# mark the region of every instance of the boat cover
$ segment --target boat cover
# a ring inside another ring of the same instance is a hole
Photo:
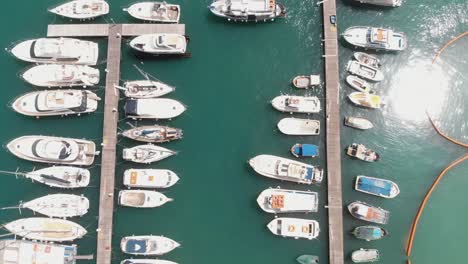
[[[384,234],[383,233],[382,229],[378,228],[362,228],[361,230],[360,228],[359,235],[360,237],[377,239],[383,237]]]
[[[391,183],[379,180],[367,178],[363,178],[361,177],[358,182],[358,189],[364,191],[379,195],[390,196],[392,187]]]
[[[317,146],[310,144],[303,144],[300,146],[296,146],[294,149],[294,153],[299,156],[317,156],[318,154],[318,150]]]
[[[126,115],[138,115],[138,101],[133,99],[127,99],[126,102],[125,107],[125,111]]]
[[[126,249],[126,252],[131,253],[143,253],[147,252],[146,240],[136,239],[131,239],[127,241],[125,249]]]
[[[271,204],[272,208],[279,209],[284,208],[284,195],[272,195],[271,198]]]

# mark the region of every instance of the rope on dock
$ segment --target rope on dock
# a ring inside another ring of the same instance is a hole
[[[443,51],[449,46],[456,41],[465,36],[468,35],[468,31],[459,35],[454,38],[453,38],[448,42],[441,48],[437,51],[436,56],[433,58],[432,63],[433,64]]]
[[[451,142],[455,144],[463,147],[468,148],[468,144],[458,141],[446,135],[438,128],[433,120],[427,111],[426,112],[426,113],[432,125],[439,135]]]

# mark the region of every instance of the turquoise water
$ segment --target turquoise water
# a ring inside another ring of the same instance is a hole
[[[308,73],[323,74],[321,52],[321,10],[310,2],[284,1],[288,9],[288,18],[265,24],[233,24],[212,16],[206,8],[210,1],[177,1],[182,7],[182,20],[191,38],[189,49],[194,57],[185,59],[138,61],[125,44],[122,53],[122,79],[131,79],[139,77],[132,65],[137,64],[146,71],[178,88],[170,97],[179,100],[188,106],[188,111],[174,120],[160,123],[184,129],[184,140],[163,145],[178,151],[179,155],[147,167],[172,169],[181,177],[179,184],[163,192],[176,201],[157,209],[140,210],[119,207],[115,208],[113,264],[125,258],[117,246],[122,236],[146,234],[165,235],[180,242],[183,246],[162,258],[182,263],[294,263],[294,259],[301,254],[319,254],[322,263],[327,263],[328,239],[325,184],[309,187],[274,181],[255,174],[245,163],[249,158],[262,153],[289,157],[288,148],[297,141],[318,144],[325,154],[323,135],[316,137],[286,137],[276,130],[276,122],[289,115],[276,112],[268,103],[272,98],[282,93],[309,94],[324,98],[322,88],[305,92],[295,90],[288,85],[293,76]],[[391,26],[408,34],[410,47],[407,51],[397,54],[379,53],[386,79],[375,87],[388,104],[379,112],[353,107],[344,96],[352,90],[342,82],[342,114],[367,117],[374,122],[375,129],[365,132],[342,128],[342,148],[353,142],[362,142],[381,153],[383,159],[374,165],[352,160],[343,155],[344,204],[357,200],[366,201],[392,211],[389,226],[390,237],[372,243],[358,241],[346,233],[354,227],[365,223],[353,219],[344,210],[345,255],[360,247],[377,248],[382,252],[382,263],[403,263],[407,234],[421,199],[434,178],[449,162],[466,153],[466,149],[455,146],[437,135],[425,116],[425,109],[429,110],[449,135],[467,142],[466,111],[467,56],[464,49],[468,44],[468,36],[446,50],[434,67],[430,65],[436,50],[451,38],[467,30],[468,4],[464,1],[433,1],[413,0],[396,9],[364,7],[338,1],[339,33],[351,25]],[[412,263],[464,263],[463,246],[467,241],[468,233],[463,227],[468,215],[463,195],[468,167],[466,163],[449,172],[434,193],[421,220],[413,249]],[[102,137],[102,104],[98,112],[87,116],[36,120],[16,114],[7,105],[16,97],[33,89],[15,75],[28,64],[13,59],[4,51],[0,60],[4,90],[0,115],[5,124],[0,135],[3,144],[20,135],[35,134],[63,136],[92,139],[99,144]],[[263,189],[276,186],[318,191],[321,199],[319,213],[292,216],[318,219],[322,231],[317,241],[285,239],[271,235],[265,226],[274,216],[261,212],[254,199]],[[13,2],[4,3],[4,9],[12,11],[0,18],[2,37],[0,43],[4,48],[16,40],[45,36],[47,23],[69,23],[44,12],[46,8],[58,2],[57,1],[27,1],[27,9]],[[56,191],[10,175],[2,175],[1,205],[8,206]],[[83,193],[93,201],[89,215],[75,221],[88,228],[89,235],[77,242],[81,254],[95,253],[98,204],[99,158],[93,168],[92,187],[71,193]],[[360,174],[392,179],[400,185],[401,195],[392,200],[383,200],[355,192],[352,188],[354,177]],[[17,159],[3,150],[0,154],[1,169],[14,170],[18,167],[24,171],[43,166]],[[111,14],[98,22],[135,22],[120,10],[131,2],[111,0]],[[116,191],[123,189],[121,174],[128,167],[145,167],[120,161],[117,171]],[[345,76],[344,66],[354,49],[342,45],[340,49],[341,75]],[[21,217],[17,211],[1,211],[0,220],[5,223]],[[106,44],[104,40],[94,39],[101,44],[101,60],[105,59]],[[123,138],[119,143],[120,148],[137,144]],[[312,163],[324,168],[325,162],[322,155]],[[127,128],[126,119],[118,124],[123,129]],[[323,113],[310,117],[323,120]],[[96,92],[103,97],[102,86]],[[23,211],[22,216],[33,215]]]

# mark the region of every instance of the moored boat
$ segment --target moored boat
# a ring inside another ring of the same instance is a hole
[[[375,262],[379,260],[380,258],[380,254],[378,250],[374,249],[362,249],[362,248],[359,250],[353,251],[351,257],[351,258],[354,263],[358,263]]]
[[[168,188],[172,186],[178,182],[179,178],[174,172],[169,170],[163,169],[129,169],[125,170],[123,184],[128,187],[147,188]]]
[[[42,65],[37,65],[30,68],[21,74],[21,77],[27,82],[33,85],[41,87],[66,87],[83,86],[83,87],[95,85],[99,83],[100,74],[99,70],[85,65],[54,64],[44,64]]]
[[[318,98],[314,96],[297,96],[281,95],[283,96],[278,96],[274,98],[271,102],[273,107],[279,111],[285,112],[308,113],[317,113],[321,111],[320,102]]]
[[[363,202],[355,201],[348,205],[348,209],[352,216],[356,218],[364,221],[371,222],[379,224],[387,224],[390,216],[390,212],[378,207],[373,206]]]
[[[142,190],[121,190],[118,197],[119,205],[123,206],[139,208],[152,208],[161,206],[168,202],[172,201],[173,199],[167,197],[163,194],[159,192],[154,191]]]
[[[401,0],[354,0],[356,1],[364,4],[368,4],[382,6],[396,7],[401,6],[401,5],[403,1]]]
[[[363,52],[355,52],[353,55],[356,60],[363,64],[376,68],[380,67],[381,64],[379,59],[376,57]]]
[[[395,198],[400,192],[398,185],[392,181],[388,180],[365,176],[357,176],[355,184],[355,190],[369,194],[385,198]]]
[[[186,108],[183,104],[178,101],[172,99],[162,98],[154,98],[150,99],[127,99],[125,105],[125,112],[128,117],[136,119],[170,119],[178,116],[184,112]]]
[[[318,211],[318,193],[309,191],[290,190],[284,189],[277,189],[271,188],[265,190],[260,193],[257,199],[257,203],[263,211],[270,213],[297,213],[301,212],[305,213]]]
[[[213,14],[217,16],[226,18],[230,21],[245,21],[243,22],[262,21],[273,20],[278,17],[284,17],[286,13],[285,7],[281,4],[273,0],[243,0],[245,1],[237,0],[216,0],[208,7]]]
[[[33,200],[20,204],[19,208],[26,208],[46,216],[51,217],[63,218],[81,216],[85,215],[88,211],[89,207],[89,201],[86,197],[77,195],[69,194],[52,194],[37,198]]]
[[[319,257],[314,255],[302,255],[298,257],[297,256],[296,260],[298,263],[303,264],[318,264],[319,262]]]
[[[320,121],[316,120],[305,119],[293,118],[283,118],[278,122],[277,126],[280,131],[284,134],[289,135],[320,135]]]
[[[131,161],[137,163],[143,163],[147,164],[161,160],[167,158],[176,154],[176,152],[170,150],[165,148],[150,144],[141,145],[130,148],[124,148],[122,156],[124,160]]]
[[[125,259],[119,264],[179,264],[177,263],[172,261],[157,259]]]
[[[89,170],[77,167],[65,166],[53,166],[29,172],[24,174],[25,177],[37,182],[44,184],[51,187],[62,188],[66,189],[79,188],[85,187],[89,185],[90,179],[90,172]]]
[[[263,176],[271,178],[299,183],[306,184],[320,183],[323,178],[323,171],[314,166],[304,163],[271,155],[259,155],[249,160],[250,166],[258,173]]]
[[[307,89],[313,86],[321,85],[320,84],[320,76],[318,75],[312,75],[304,76],[306,75],[301,75],[295,77],[292,82],[294,86],[294,87],[302,89]]]
[[[351,232],[356,238],[368,241],[377,240],[378,240],[388,235],[388,232],[384,229],[378,226],[359,226],[355,228],[354,228],[352,232]]]
[[[350,117],[345,117],[344,122],[345,125],[351,127],[358,129],[365,130],[373,128],[373,124],[368,120],[363,118],[358,117],[354,117],[348,116]]]
[[[349,43],[356,46],[366,48],[380,50],[397,51],[401,51],[407,48],[407,38],[405,34],[400,32],[396,32],[390,29],[370,27],[360,26],[355,26],[353,27],[347,28],[343,34],[344,39]]]
[[[47,11],[67,18],[84,20],[85,19],[91,19],[108,14],[109,12],[109,5],[106,1],[102,0],[74,0],[62,4],[56,7],[52,8]]]
[[[291,237],[296,239],[303,238],[311,240],[318,237],[320,231],[319,224],[316,220],[302,219],[298,218],[280,217],[271,221],[267,226],[270,231],[274,234],[280,236],[287,237]]]
[[[318,156],[319,151],[318,150],[318,146],[311,144],[300,144],[298,143],[292,146],[290,151],[292,155],[299,158],[300,157],[314,157]]]
[[[347,152],[346,150],[347,155],[365,161],[370,162],[374,162],[379,160],[380,158],[379,154],[372,150],[367,148],[362,144],[358,144],[354,143],[353,144],[347,147]]]
[[[376,82],[381,81],[385,78],[382,72],[376,68],[366,65],[354,60],[352,60],[348,62],[347,67],[347,71],[353,74],[366,79],[369,80]]]
[[[77,245],[64,245],[53,243],[47,243],[16,239],[2,239],[0,242],[0,263],[5,264],[31,264],[35,263],[54,264],[75,264],[78,258],[77,253]]]
[[[133,4],[127,8],[123,9],[126,11],[133,17],[137,19],[155,22],[172,23],[178,23],[180,18],[180,5],[171,4],[164,2],[154,2],[146,1],[144,2],[140,2]]]
[[[174,91],[175,88],[157,80],[135,80],[133,81],[128,81],[124,83],[123,87],[116,87],[124,90],[125,97],[134,98],[153,98],[162,96]]]
[[[372,90],[372,86],[366,81],[356,76],[352,75],[348,75],[346,78],[346,81],[348,85],[349,85],[354,89],[360,92],[367,93],[374,93],[374,90]]]
[[[146,235],[148,236],[131,236],[123,237],[121,241],[121,250],[125,253],[135,255],[162,255],[167,253],[171,251],[180,246],[180,244],[175,241],[171,239],[166,237],[160,236]]]
[[[348,97],[350,101],[359,106],[376,109],[379,109],[383,103],[380,96],[372,94],[360,92],[354,92],[350,94],[349,93]]]
[[[182,55],[186,53],[187,44],[187,40],[185,36],[179,34],[171,33],[164,33],[160,34],[149,34],[141,35],[131,40],[129,44],[132,48],[140,52],[141,52],[153,55]]]
[[[161,143],[181,139],[183,135],[183,133],[181,129],[174,128],[165,126],[155,125],[146,126],[134,127],[123,132],[122,135],[128,138],[138,141],[152,143]]]

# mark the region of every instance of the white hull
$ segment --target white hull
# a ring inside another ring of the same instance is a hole
[[[175,88],[159,81],[147,80],[136,80],[134,81],[129,81],[124,83],[125,92],[124,92],[126,97],[133,98],[139,98],[137,99],[146,98],[153,98],[162,96],[172,92],[176,89]]]
[[[270,188],[265,190],[261,192],[257,199],[258,204],[262,210],[268,213],[296,213],[301,212],[305,213],[318,211],[318,195],[316,192],[304,191],[293,190],[279,189],[274,189]]]
[[[346,82],[354,89],[360,92],[368,93],[372,93],[371,86],[368,82],[358,77],[353,75],[350,75],[346,77]]]
[[[174,118],[182,114],[186,109],[184,105],[176,100],[164,98],[156,98],[152,99],[130,99],[126,101],[125,109],[127,116],[131,118],[152,119],[169,119]]]
[[[52,194],[35,199],[25,203],[21,204],[20,208],[27,208],[31,210],[46,216],[50,217],[65,218],[70,217],[81,216],[85,215],[88,211],[89,207],[89,201],[86,197],[82,196],[75,195],[69,194]]]
[[[362,263],[375,262],[379,260],[380,258],[380,254],[378,250],[374,249],[362,249],[362,248],[359,250],[353,251],[351,257],[352,261],[355,263]]]
[[[160,193],[160,192],[144,190],[123,190],[119,192],[119,204],[122,206],[132,207],[139,208],[152,208],[161,206],[168,202],[173,200]]]
[[[354,0],[356,1],[364,4],[368,4],[382,6],[397,7],[401,6],[402,2],[402,0]]]
[[[173,240],[169,238],[161,236],[154,236],[151,235],[147,236],[133,236],[123,237],[121,241],[121,250],[125,253],[135,255],[162,255],[167,253],[171,251],[180,246],[180,244]],[[136,241],[134,240],[143,241],[147,248],[141,248],[139,244],[129,243],[129,241]]]
[[[128,187],[135,188],[168,188],[172,186],[178,182],[179,178],[174,172],[169,170],[163,169],[129,169],[124,172],[124,177],[123,184]]]
[[[171,141],[181,139],[183,135],[183,131],[180,129],[170,127],[155,125],[151,125],[149,126],[144,126],[134,127],[123,132],[122,131],[122,135],[128,138],[138,141],[152,143],[162,143]]]
[[[86,19],[91,19],[108,14],[109,12],[109,6],[107,2],[103,0],[75,0],[73,1],[67,2],[49,10],[49,12],[68,18],[85,20]]]
[[[378,109],[381,107],[382,103],[380,96],[372,94],[365,93],[359,92],[354,92],[350,94],[349,93],[348,97],[353,103],[359,106],[371,108]]]
[[[355,52],[353,55],[354,58],[361,63],[376,68],[380,67],[380,60],[376,57],[363,52]]]
[[[75,264],[77,259],[77,245],[64,245],[53,243],[46,243],[17,239],[2,239],[0,242],[0,263],[5,264]]]
[[[180,6],[178,5],[168,4],[164,2],[140,2],[132,5],[123,11],[126,11],[133,17],[137,19],[155,22],[172,23],[178,23],[180,18]]]
[[[137,146],[130,148],[123,148],[123,159],[126,160],[138,163],[143,163],[147,164],[161,160],[167,158],[176,154],[177,153],[168,149],[150,144],[143,145]]]
[[[227,18],[228,20],[249,22],[266,21],[272,21],[278,17],[284,17],[286,12],[284,6],[274,1],[235,1],[217,0],[212,3],[209,7],[210,11],[215,15],[220,17]]]
[[[67,87],[84,86],[82,87],[97,85],[99,82],[100,74],[99,70],[85,65],[50,64],[40,65],[34,66],[26,70],[21,76],[25,81],[33,85],[41,87]]]
[[[358,129],[365,130],[373,128],[373,124],[368,120],[363,118],[353,117],[346,117],[345,120],[345,125]]]
[[[347,71],[362,78],[376,82],[381,81],[385,78],[384,77],[383,73],[379,70],[370,66],[361,63],[353,60],[348,62],[347,67]]]
[[[283,118],[278,122],[277,126],[280,131],[284,134],[289,135],[320,135],[320,121],[316,120],[305,119],[291,118]]]
[[[156,259],[125,259],[127,260],[123,260],[120,264],[178,264],[178,263],[166,260]]]
[[[389,199],[392,199],[399,195],[400,191],[399,187],[398,186],[395,182],[389,180],[372,177],[366,176],[357,176],[355,183],[355,190],[361,192],[371,195]],[[366,191],[359,187],[358,182],[363,178],[364,178],[381,181],[381,182],[385,182],[391,185],[392,186],[391,189],[390,193],[388,196],[380,194],[377,194],[372,192]]]
[[[311,240],[317,238],[320,231],[319,227],[319,223],[315,220],[303,219],[296,218],[280,217],[281,218],[276,218],[270,222],[267,226],[270,231],[274,234],[279,236],[295,238],[296,239],[302,238]]]
[[[343,36],[346,41],[352,45],[359,47],[370,49],[380,50],[397,51],[401,51],[407,48],[407,39],[405,34],[400,32],[395,32],[389,29],[368,27],[358,26],[351,27],[345,30]]]
[[[279,96],[275,97],[272,101],[272,105],[276,110],[284,112],[307,113],[317,113],[321,111],[319,98],[313,96],[309,97],[301,96],[291,96],[285,95],[283,96]]]
[[[186,53],[187,41],[184,35],[176,34],[171,34],[153,34],[141,35],[131,40],[130,45],[132,48],[138,51],[154,55],[181,55]]]
[[[25,177],[37,182],[44,184],[51,187],[70,189],[75,188],[85,187],[89,185],[90,179],[90,172],[89,170],[76,167],[64,166],[54,166],[30,172],[25,174]]]

